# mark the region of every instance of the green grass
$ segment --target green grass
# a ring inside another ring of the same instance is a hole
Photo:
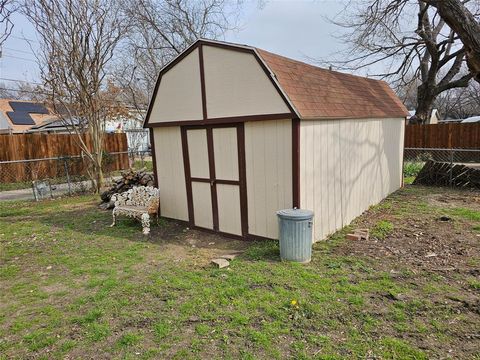
[[[145,160],[144,159],[143,164],[141,160],[135,160],[134,163],[134,169],[140,169],[144,168],[149,172],[153,171],[153,161],[151,160]]]
[[[121,347],[129,347],[137,344],[141,341],[142,337],[143,336],[133,333],[127,333],[122,335],[118,341],[118,345]]]
[[[404,177],[404,184],[407,185],[411,185],[414,181],[416,177],[417,176],[408,176]]]
[[[463,219],[478,222],[480,222],[480,211],[478,210],[471,209],[465,208],[451,208],[453,209],[448,209],[448,213],[453,216]],[[480,227],[480,225],[475,225],[476,228]]]
[[[32,182],[28,181],[30,182],[24,182],[4,183],[0,183],[0,192],[3,191],[17,190],[21,189],[32,188]]]
[[[116,228],[109,228],[110,213],[97,210],[97,199],[91,195],[36,203],[18,202],[0,202],[0,350],[0,357],[90,358],[95,357],[118,358],[311,358],[330,359],[351,358],[420,359],[445,355],[443,350],[435,348],[437,341],[426,351],[422,349],[424,336],[431,336],[450,346],[456,344],[455,330],[441,324],[458,321],[460,315],[444,305],[438,306],[432,295],[442,289],[442,278],[421,273],[409,275],[405,268],[402,277],[394,277],[388,269],[379,268],[373,259],[350,255],[337,251],[350,228],[337,232],[327,241],[314,245],[312,263],[304,265],[279,261],[279,244],[271,241],[255,242],[226,269],[216,269],[207,265],[211,256],[208,249],[188,246],[189,231],[162,221],[160,232],[155,225],[149,238],[142,236],[139,223],[121,218]],[[414,201],[393,196],[373,210],[395,212],[400,215],[414,207],[420,213],[429,211],[415,192]],[[384,240],[396,227],[395,220],[379,219],[370,234]],[[452,215],[475,221],[477,214],[452,208]],[[469,292],[478,290],[478,281],[473,277],[468,279]],[[399,294],[412,294],[408,301],[389,300]],[[413,282],[422,276],[422,287]],[[461,288],[449,289],[448,294],[459,292]]]

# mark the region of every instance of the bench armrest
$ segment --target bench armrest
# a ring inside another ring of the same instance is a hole
[[[128,192],[123,192],[125,193],[116,193],[112,195],[111,200],[112,201],[114,202],[115,207],[125,205],[128,199]]]
[[[157,194],[152,196],[149,201],[148,204],[148,212],[151,214],[156,213],[158,212],[159,204],[159,197],[158,192]]]

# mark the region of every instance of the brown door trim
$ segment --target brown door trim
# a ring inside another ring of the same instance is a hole
[[[240,194],[241,223],[242,233],[243,238],[247,239],[248,233],[248,212],[247,189],[246,169],[245,142],[245,136],[244,123],[239,123],[241,124],[237,124],[237,147],[239,167]]]
[[[216,181],[215,164],[215,160],[213,138],[213,131],[211,126],[206,128],[207,138],[207,143],[209,164],[209,168],[211,189],[211,195],[212,209],[213,217],[212,215],[213,223],[213,231],[219,231],[218,205],[217,190]]]
[[[171,121],[156,123],[149,124],[143,127],[151,128],[160,127],[183,126],[190,126],[195,125],[200,127],[204,127],[207,125],[222,125],[231,126],[232,123],[241,123],[249,121],[281,120],[286,119],[292,119],[295,115],[291,113],[277,113],[275,114],[245,115],[241,116],[225,117],[205,119],[194,120],[176,121]]]
[[[246,175],[245,146],[244,123],[233,123],[235,124],[210,125],[200,126],[202,125],[185,126],[181,126],[182,147],[187,195],[188,211],[189,223],[190,227],[205,230],[210,230],[223,235],[227,235],[238,238],[247,239],[248,235],[248,217],[247,198]],[[213,128],[224,128],[226,127],[236,128],[237,132],[237,145],[239,176],[239,180],[234,180],[216,179],[215,166],[215,159],[213,139]],[[218,205],[217,184],[238,185],[240,192],[240,204],[241,227],[242,235],[228,234],[219,231]],[[191,176],[190,167],[190,161],[188,153],[188,144],[187,131],[193,129],[205,129],[207,134],[207,147],[209,163],[209,172],[210,178],[199,178]],[[211,186],[212,215],[213,223],[213,229],[207,229],[199,227],[195,225],[192,186],[192,181],[199,182],[210,182]]]
[[[233,185],[237,185],[239,186],[241,184],[240,181],[234,180],[228,180],[220,179],[216,179],[215,182],[217,184]],[[209,179],[205,178],[191,177],[191,181],[198,182],[202,182],[209,183],[212,181]]]
[[[203,48],[203,44],[200,43],[198,47],[199,51],[198,50],[199,58],[200,79],[201,87],[202,111],[203,119],[204,120],[208,119],[207,110],[206,99],[205,80],[204,67]]]
[[[187,201],[188,215],[190,227],[193,227],[195,223],[194,214],[193,202],[192,187],[190,167],[190,163],[188,150],[187,127],[181,127],[181,136],[183,159],[184,165],[184,169],[186,188]]]

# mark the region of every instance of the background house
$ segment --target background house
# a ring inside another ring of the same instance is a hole
[[[116,116],[106,121],[106,132],[126,132],[129,151],[138,152],[147,152],[150,148],[150,140],[149,131],[143,127],[146,111],[133,108],[129,108],[126,115],[122,115]]]
[[[8,134],[13,133],[50,133],[65,134],[70,133],[68,126],[77,126],[81,124],[81,119],[73,119],[68,121],[68,125],[61,119],[57,115],[53,114],[50,108],[39,102],[9,99],[0,99],[0,133]],[[145,114],[144,110],[129,109],[126,115],[120,115],[110,119],[106,120],[105,126],[106,132],[125,132],[127,136],[128,147],[129,151],[136,152],[144,152],[149,150],[150,146],[150,139],[148,130],[143,128],[143,123]]]
[[[29,131],[33,127],[38,126],[55,119],[55,116],[51,114],[50,110],[43,104],[38,102],[32,102],[20,100],[8,99],[0,99],[0,132],[5,133],[17,133]]]

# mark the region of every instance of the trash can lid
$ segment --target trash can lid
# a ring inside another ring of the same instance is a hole
[[[309,220],[313,218],[314,214],[314,212],[310,210],[293,208],[295,209],[286,209],[277,211],[277,215],[281,218],[295,220]]]

